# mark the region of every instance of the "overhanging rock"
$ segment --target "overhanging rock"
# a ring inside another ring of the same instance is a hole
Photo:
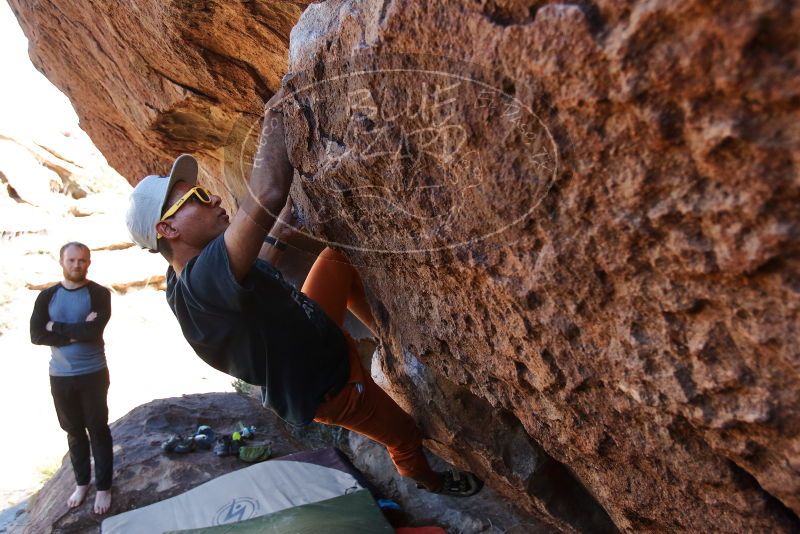
[[[512,500],[560,522],[536,491],[537,480],[513,452],[540,450],[564,468],[620,529],[627,531],[789,531],[798,529],[800,506],[800,355],[797,350],[800,195],[797,182],[800,14],[792,2],[613,2],[439,2],[330,0],[310,5],[293,31],[288,66],[293,75],[286,107],[291,157],[300,174],[293,193],[314,236],[345,249],[364,277],[385,345],[380,362],[386,387],[419,417],[437,452],[473,468]],[[205,182],[226,195],[231,206],[242,195],[261,107],[284,73],[288,33],[305,3],[136,2],[136,8],[61,1],[34,4],[10,0],[30,39],[33,61],[72,99],[89,134],[114,166],[134,182],[147,172],[164,171],[174,154],[188,150],[201,156]],[[506,436],[486,440],[486,429]]]
[[[297,196],[313,233],[347,250],[367,282],[386,345],[381,366],[387,384],[425,424],[439,453],[470,466],[513,499],[540,508],[512,454],[493,443],[495,419],[505,420],[510,441],[517,420],[533,442],[570,470],[622,530],[675,531],[791,530],[798,527],[798,351],[792,346],[798,323],[798,184],[796,178],[798,136],[780,126],[797,110],[797,56],[798,12],[767,2],[754,5],[642,2],[625,8],[613,2],[571,4],[366,2],[330,1],[309,6],[291,33],[288,113],[291,158],[303,179]]]

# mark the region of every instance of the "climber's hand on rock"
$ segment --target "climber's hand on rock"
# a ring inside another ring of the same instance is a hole
[[[288,242],[297,233],[296,226],[296,222],[297,220],[293,210],[293,203],[291,197],[289,197],[284,207],[277,218],[275,225],[271,234],[275,236],[279,241]]]
[[[277,91],[273,95],[267,102],[265,106],[265,115],[270,111],[280,112],[279,106],[285,97],[285,91],[284,87],[279,87]]]
[[[281,113],[271,108],[283,97],[280,89],[267,104],[265,115],[258,147],[254,160],[250,183],[252,192],[256,200],[265,208],[272,206],[283,206],[287,198],[293,174],[293,169],[289,161],[286,147],[283,117]]]
[[[293,175],[293,169],[289,161],[286,147],[283,117],[279,111],[267,108],[257,149],[254,159],[248,189],[249,195],[245,197],[239,209],[234,216],[224,235],[231,271],[238,282],[242,282],[255,261],[262,246],[266,233],[275,224],[275,216],[286,204]],[[273,104],[282,97],[280,91],[270,100]]]

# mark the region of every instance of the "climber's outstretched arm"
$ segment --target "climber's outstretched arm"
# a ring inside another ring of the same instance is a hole
[[[280,89],[267,104],[267,109],[249,183],[248,194],[225,232],[224,238],[229,257],[231,271],[240,283],[257,257],[264,241],[264,237],[275,221],[274,215],[280,211],[286,203],[293,174],[293,170],[289,162],[284,137],[283,117],[281,113],[272,109],[284,95]]]

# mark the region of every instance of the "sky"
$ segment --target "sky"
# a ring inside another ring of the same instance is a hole
[[[0,0],[0,69],[6,82],[0,84],[0,132],[12,132],[16,135],[28,134],[33,135],[44,130],[74,131],[78,123],[78,118],[67,97],[35,69],[28,56],[28,42],[6,0]]]

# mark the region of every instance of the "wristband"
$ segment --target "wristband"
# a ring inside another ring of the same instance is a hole
[[[264,242],[269,244],[278,250],[285,251],[287,247],[287,244],[269,235],[264,238]]]

